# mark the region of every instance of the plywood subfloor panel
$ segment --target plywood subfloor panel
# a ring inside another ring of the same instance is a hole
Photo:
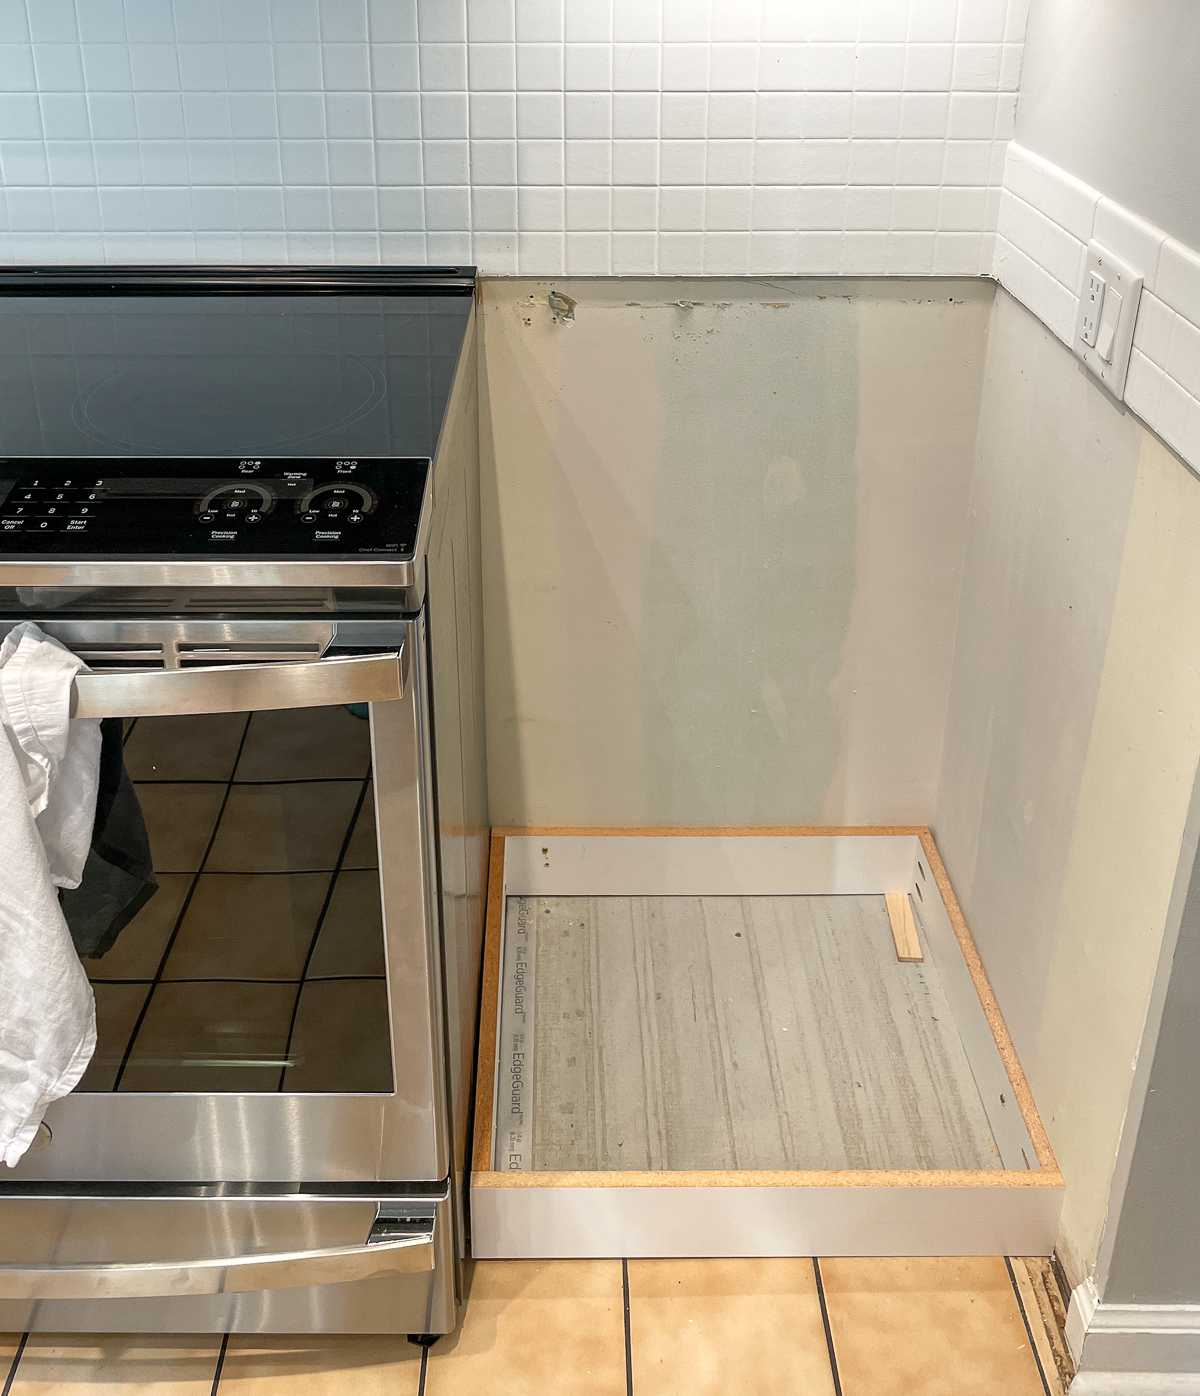
[[[934,964],[898,963],[884,896],[509,898],[507,902],[495,1167],[505,1170],[988,1169],[1002,1165]]]

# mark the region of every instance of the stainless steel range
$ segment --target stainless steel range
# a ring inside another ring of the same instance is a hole
[[[29,619],[82,655],[93,672],[76,679],[75,715],[122,719],[124,760],[144,811],[159,889],[100,955],[83,960],[96,997],[99,1047],[80,1087],[51,1107],[33,1150],[0,1177],[0,1328],[75,1331],[447,1332],[456,1324],[465,1246],[465,1157],[479,983],[486,856],[473,271],[458,269],[108,269],[0,272],[0,632]]]

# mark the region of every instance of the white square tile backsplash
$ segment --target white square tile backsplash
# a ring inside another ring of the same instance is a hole
[[[1135,266],[1145,279],[1135,329],[1124,402],[1195,468],[1200,470],[1200,256],[1145,220],[1053,164],[1013,142],[1008,149],[999,208],[995,276],[1067,346],[1072,346],[1087,243],[1093,237]]]
[[[0,257],[10,260],[260,260],[475,261],[485,272],[971,274],[989,270],[1004,149],[1011,137],[1027,0],[211,0],[0,0]]]

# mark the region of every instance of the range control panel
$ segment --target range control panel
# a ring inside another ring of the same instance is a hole
[[[317,459],[157,459],[128,457],[115,459],[0,458],[0,555],[211,556],[223,554],[323,556],[375,554],[411,559],[431,468],[428,458]]]

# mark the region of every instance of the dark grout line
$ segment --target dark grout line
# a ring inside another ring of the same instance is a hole
[[[211,976],[207,977],[194,976],[160,980],[161,985],[182,984],[203,984],[298,985],[302,982],[298,979],[253,977]],[[386,974],[331,974],[327,975],[307,976],[304,983],[343,982],[386,982]],[[150,986],[155,982],[149,979],[124,979],[91,979],[93,987],[101,985]]]
[[[356,804],[350,818],[313,932],[302,968],[290,1020],[283,1057],[290,1058],[301,998],[318,942],[351,842],[368,794],[372,789],[372,772],[369,768],[367,774],[361,784]],[[281,1069],[277,1091],[284,1093],[287,1067]]]
[[[630,1297],[628,1271],[628,1258],[622,1258],[622,1265],[623,1307],[625,1352],[626,1386],[626,1396],[634,1396],[632,1360]]]
[[[225,788],[225,792],[204,853],[199,867],[192,875],[192,881],[158,965],[153,981],[126,1045],[122,1060],[110,1089],[113,1094],[118,1091],[139,1033],[143,1025],[156,989],[161,980],[167,963],[189,908],[205,866],[214,846],[228,802],[232,784],[228,783]],[[244,748],[253,714],[247,715],[234,764],[234,770]]]
[[[227,1331],[223,1336],[212,1381],[210,1396],[216,1396],[221,1377],[230,1335]]]
[[[332,875],[335,871],[344,872],[378,872],[378,868],[350,865],[337,869],[332,867],[324,868],[242,869],[203,869],[203,876],[207,878],[232,877],[275,877]],[[200,875],[197,869],[155,869],[156,876],[195,877]]]
[[[1005,1256],[1005,1264],[1017,1304],[1037,1367],[1045,1396],[1053,1396],[1034,1337],[1030,1322],[1009,1256]]]
[[[2,1389],[0,1392],[0,1396],[9,1396],[16,1374],[19,1365],[29,1337],[29,1332],[24,1332],[21,1337],[15,1353],[12,1359],[10,1367]]]
[[[821,1312],[835,1396],[843,1396],[842,1389],[825,1293],[818,1258],[814,1256],[812,1260],[814,1275]]]
[[[421,1361],[419,1377],[419,1381],[418,1396],[425,1396],[429,1354],[430,1348],[423,1345],[421,1355]]]
[[[237,779],[224,780],[217,778],[139,778],[134,782],[136,786],[158,786],[163,785],[182,786],[221,786],[230,785],[241,788],[252,787],[328,784],[332,783],[349,785],[358,783],[361,777],[349,776],[336,776],[332,777],[305,777],[278,779]]]

